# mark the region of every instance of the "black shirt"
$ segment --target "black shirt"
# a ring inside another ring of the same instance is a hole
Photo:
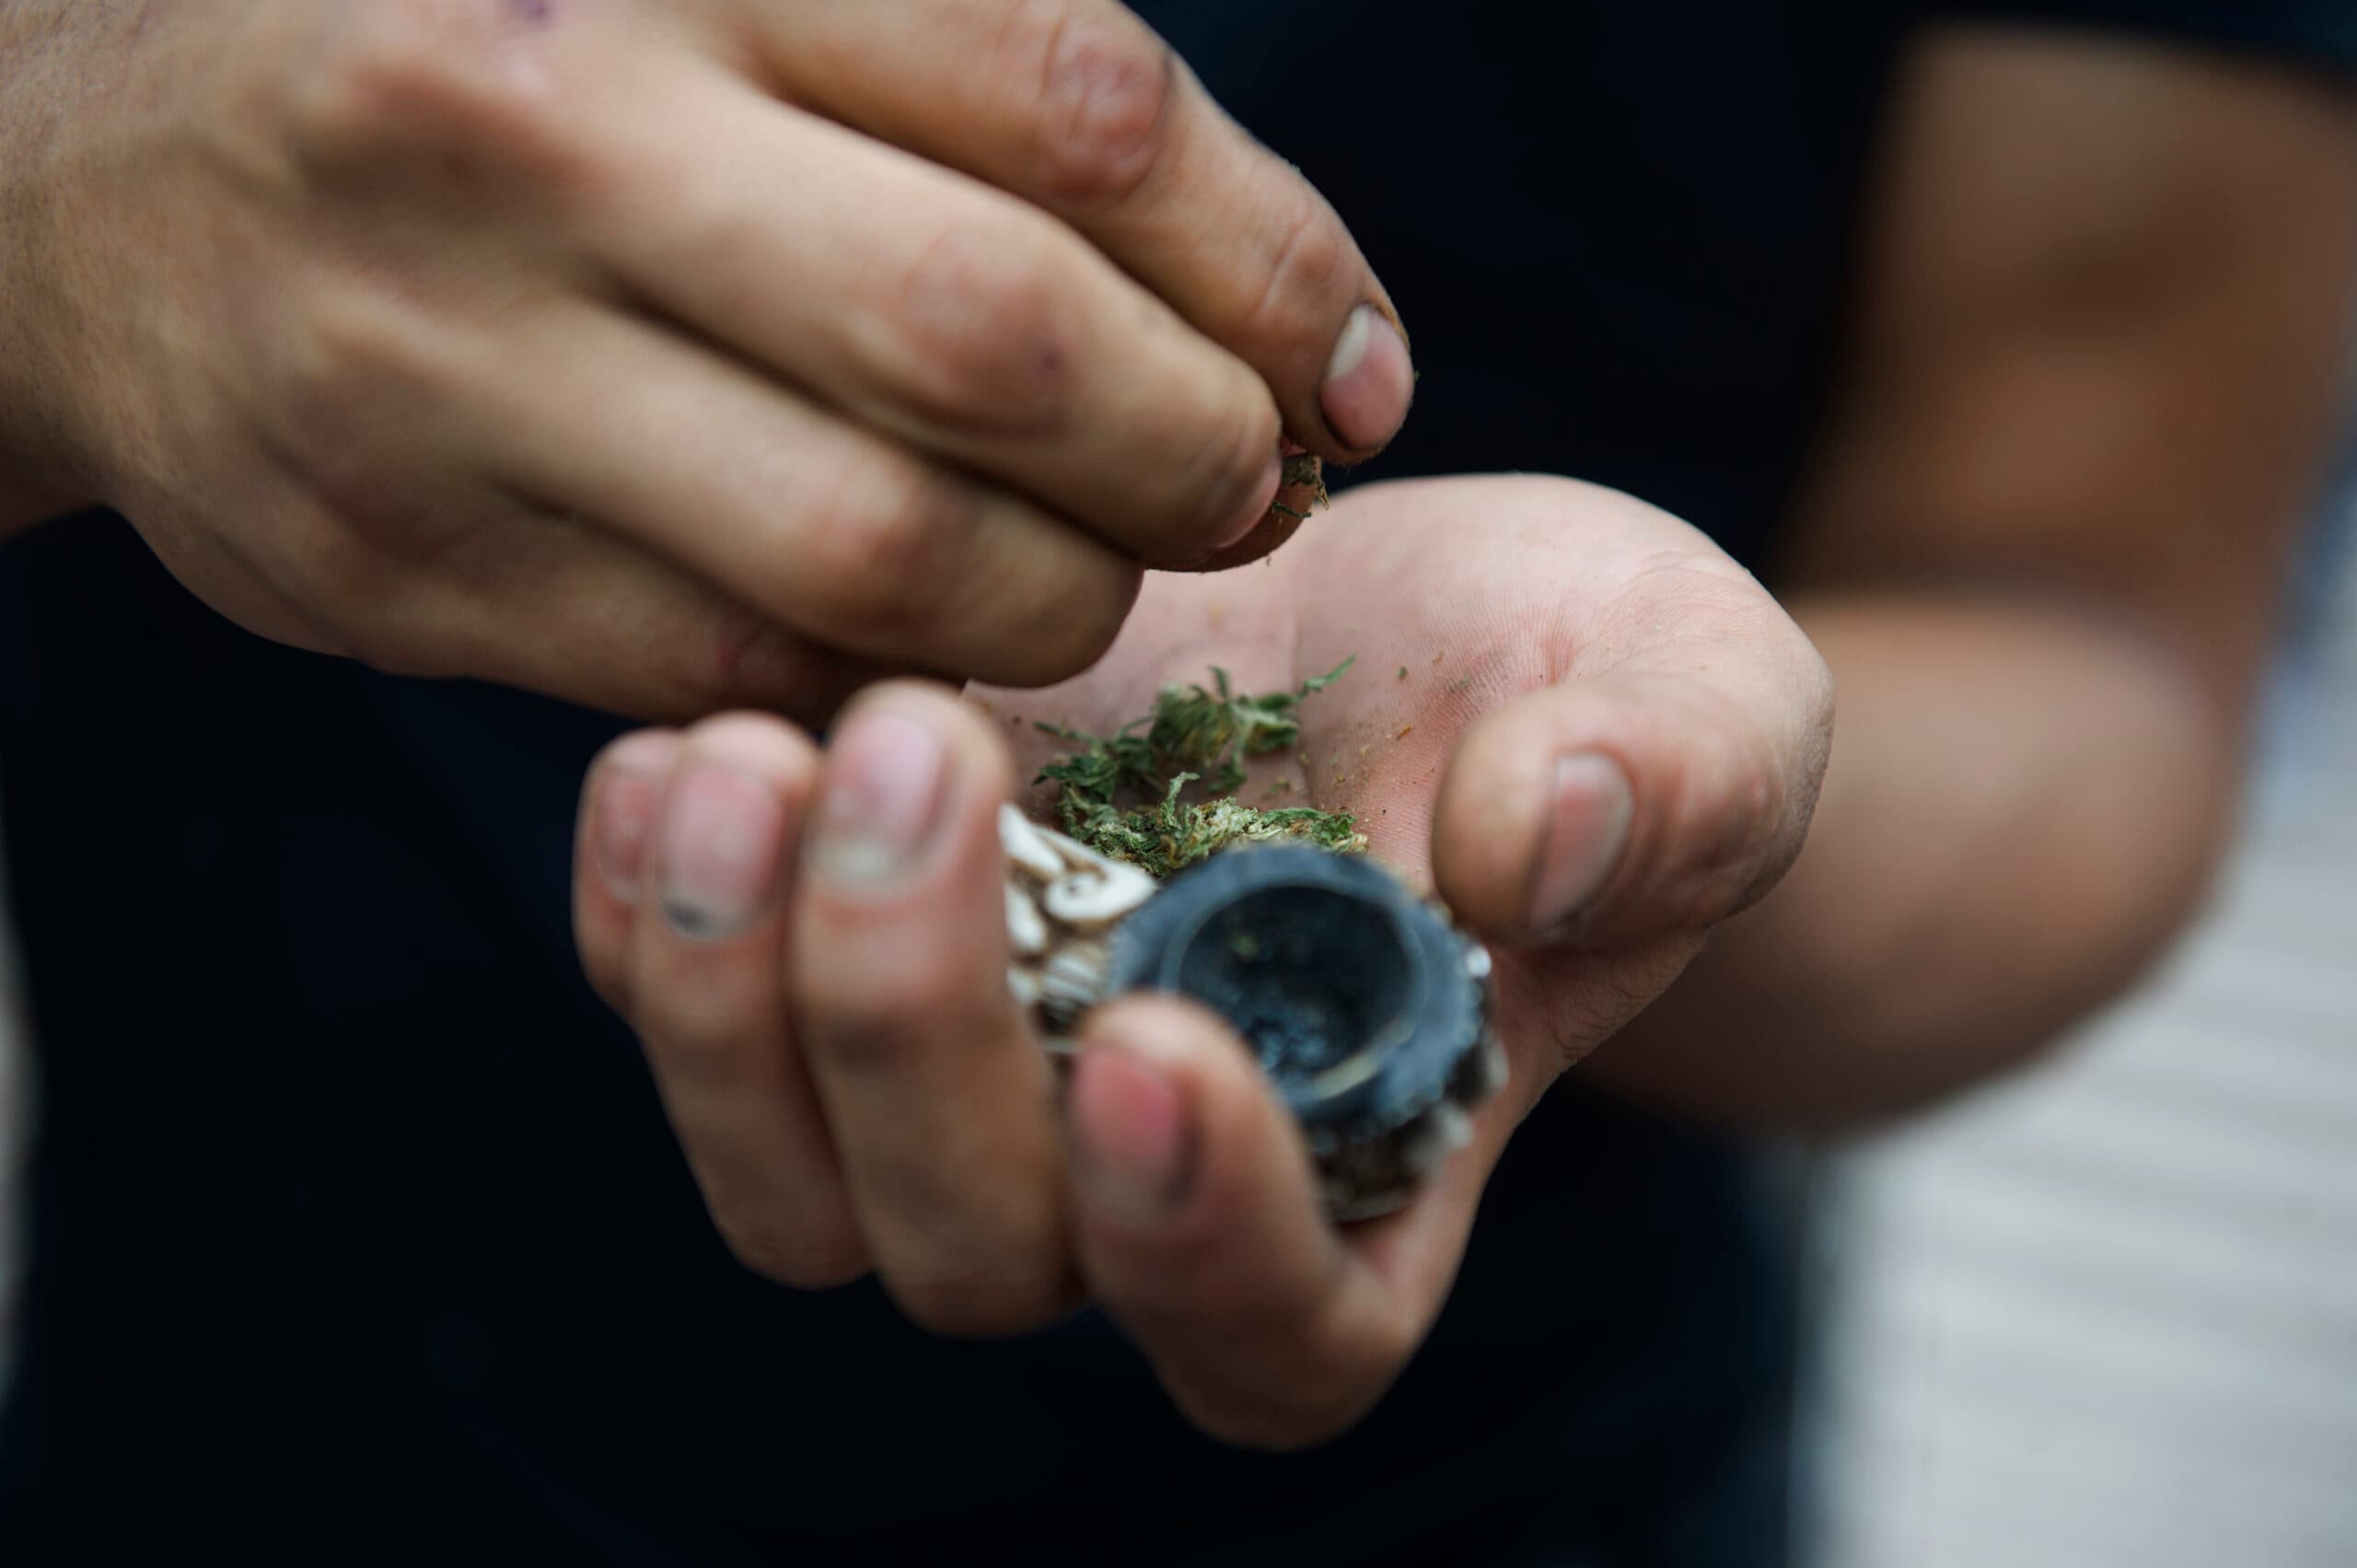
[[[564,904],[574,792],[613,719],[478,685],[404,681],[257,641],[203,610],[117,520],[92,517],[41,528],[0,549],[0,804],[38,1041],[42,1098],[19,1371],[0,1433],[0,1561],[79,1562],[792,1563],[931,1562],[1759,1565],[1779,1560],[1793,1327],[1788,1272],[1740,1152],[1561,1086],[1515,1140],[1485,1205],[1457,1291],[1425,1351],[1367,1423],[1319,1452],[1283,1458],[1228,1451],[1190,1433],[1117,1334],[1093,1314],[1013,1344],[950,1344],[909,1328],[872,1284],[798,1295],[747,1274],[714,1238],[630,1037],[580,981]],[[1171,0],[1144,8],[1240,117],[1332,194],[1414,326],[1422,380],[1409,430],[1371,475],[1515,468],[1573,472],[1645,495],[1759,560],[1817,420],[1862,174],[1897,50],[1914,20],[1906,8],[1717,3],[1436,6],[1421,0]],[[1972,8],[2153,28],[2308,57],[2357,60],[2357,19],[2344,5],[2080,2]]]

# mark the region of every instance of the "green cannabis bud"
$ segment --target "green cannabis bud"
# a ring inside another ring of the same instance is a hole
[[[1263,808],[1245,805],[1233,797],[1247,781],[1246,761],[1298,744],[1300,703],[1342,677],[1354,660],[1291,691],[1258,695],[1235,692],[1225,670],[1212,668],[1213,686],[1164,687],[1152,712],[1104,738],[1041,723],[1038,727],[1080,748],[1042,768],[1038,780],[1060,784],[1056,808],[1065,832],[1091,848],[1164,879],[1236,842],[1302,841],[1339,854],[1362,854],[1368,843],[1352,816],[1303,807]],[[1208,784],[1207,798],[1187,799],[1189,784]]]

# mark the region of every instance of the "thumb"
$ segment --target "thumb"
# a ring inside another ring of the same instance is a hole
[[[1425,1247],[1404,1291],[1380,1274],[1326,1222],[1300,1132],[1265,1082],[1252,1055],[1217,1017],[1167,998],[1132,998],[1095,1010],[1086,1021],[1067,1100],[1076,1182],[1075,1229],[1081,1267],[1096,1296],[1151,1360],[1167,1388],[1197,1425],[1225,1441],[1291,1449],[1331,1436],[1365,1411],[1399,1371],[1444,1295],[1470,1208],[1443,1209],[1438,1246]]]
[[[1829,694],[1824,680],[1777,680],[1767,672],[1648,671],[1625,667],[1531,693],[1484,717],[1459,742],[1443,782],[1432,835],[1436,886],[1459,920],[1506,940],[1574,943],[1589,949],[1617,949],[1711,926],[1764,895],[1799,853],[1829,749]]]

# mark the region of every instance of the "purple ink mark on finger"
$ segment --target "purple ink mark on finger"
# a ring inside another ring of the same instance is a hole
[[[509,10],[524,20],[536,24],[544,24],[552,18],[553,14],[553,0],[509,0]]]

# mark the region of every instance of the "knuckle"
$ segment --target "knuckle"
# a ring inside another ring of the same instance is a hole
[[[939,966],[906,957],[888,965],[877,962],[873,944],[859,942],[855,931],[850,943],[824,942],[823,948],[847,947],[850,952],[823,951],[804,955],[791,979],[805,1046],[814,1063],[845,1076],[888,1080],[904,1074],[923,1059],[935,1023],[926,1019],[925,1005],[943,989],[934,972]]]
[[[813,499],[805,516],[809,552],[801,563],[787,563],[796,588],[808,583],[802,570],[815,567],[816,590],[826,597],[825,618],[833,625],[895,641],[926,627],[937,618],[953,596],[971,552],[970,540],[980,525],[980,497],[965,486],[923,473],[907,464],[878,459],[850,460]]]
[[[1110,7],[1077,8],[1067,0],[1028,0],[1010,8],[1001,44],[1009,67],[1002,79],[1039,84],[1021,112],[1030,115],[1041,184],[1052,194],[1078,205],[1101,208],[1129,200],[1151,178],[1168,139],[1167,128],[1178,78],[1176,56],[1148,29]]]
[[[701,964],[688,977],[668,968],[660,955],[648,953],[641,942],[631,978],[631,989],[639,1001],[639,1030],[652,1070],[662,1079],[726,1093],[758,1091],[771,1064],[771,1044],[761,1026],[767,990],[774,985],[774,974],[762,974],[758,964]]]
[[[730,603],[682,627],[662,629],[648,638],[647,689],[666,713],[684,718],[699,718],[737,706],[784,706],[806,693],[810,681],[806,644],[769,618]]]
[[[886,1281],[891,1297],[911,1322],[929,1332],[946,1338],[995,1338],[1027,1332],[1052,1320],[1068,1307],[1070,1294],[1055,1272],[1007,1260],[938,1260],[920,1270],[907,1268],[887,1271]]]
[[[1061,426],[1071,404],[1075,378],[1075,342],[1066,301],[1072,295],[1070,244],[1046,219],[1009,211],[956,219],[929,238],[903,273],[888,308],[900,326],[896,343],[877,372],[886,393],[928,421],[956,431],[1043,434]]]
[[[434,0],[382,0],[349,11],[350,21],[321,39],[302,67],[289,75],[283,102],[289,140],[298,157],[319,168],[374,163],[421,147],[447,149],[455,144],[522,150],[546,145],[563,122],[559,96],[540,61],[520,48],[496,7]]]
[[[417,48],[411,31],[415,20],[399,5],[369,9],[361,25],[324,44],[303,67],[286,77],[284,110],[293,147],[317,163],[332,167],[379,152],[402,139],[404,123],[413,122],[416,99],[426,90],[431,54]]]
[[[1260,288],[1240,314],[1237,334],[1252,340],[1284,340],[1324,330],[1332,314],[1329,302],[1341,295],[1358,266],[1355,249],[1329,205],[1304,185],[1289,195],[1276,217]],[[1315,345],[1318,364],[1329,345],[1322,342]]]
[[[845,899],[833,896],[823,875],[807,883],[796,921],[802,931],[788,979],[801,1041],[813,1063],[845,1079],[899,1082],[925,1070],[934,1059],[1005,1037],[1009,1025],[1002,960],[958,939],[964,923],[938,894]]]
[[[813,1227],[809,1231],[715,1212],[714,1225],[727,1249],[748,1270],[775,1283],[799,1290],[822,1290],[847,1284],[864,1276],[870,1269],[864,1247],[850,1223]]]
[[[418,476],[402,469],[402,433],[444,382],[424,331],[403,331],[399,314],[363,296],[339,294],[293,310],[252,383],[254,425],[272,459],[306,498],[278,539],[293,597],[338,628],[347,654],[386,673],[426,678],[468,673],[444,639],[410,634],[431,621],[435,556],[469,523],[420,498]]]
[[[803,1031],[812,1058],[842,1077],[889,1082],[911,1075],[932,1053],[937,1038],[960,1038],[963,1032],[942,1010],[949,1005],[937,970],[902,966],[900,973],[880,974],[842,963],[812,969],[798,990],[806,1016]]]
[[[417,313],[364,286],[325,289],[290,304],[260,359],[253,388],[256,422],[273,450],[333,511],[364,514],[399,486],[389,485],[385,452],[413,422],[416,411],[435,405],[454,382],[439,332]]]
[[[260,364],[256,388],[257,412],[266,436],[310,479],[356,451],[354,437],[366,429],[384,401],[382,387],[368,373],[385,348],[367,314],[349,295],[338,294],[296,301]]]

